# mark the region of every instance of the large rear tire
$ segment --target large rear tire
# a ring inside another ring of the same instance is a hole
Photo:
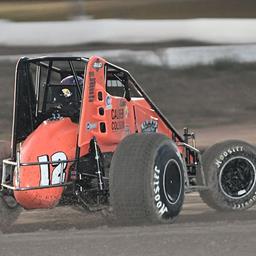
[[[172,140],[161,134],[153,133],[151,134],[135,134],[128,136],[120,143],[115,152],[111,163],[110,172],[110,202],[113,208],[113,212],[117,221],[123,224],[169,223],[173,221],[178,215],[182,207],[184,199],[184,164],[177,147]]]
[[[256,202],[256,152],[253,146],[245,142],[237,140],[231,140],[229,141],[225,141],[214,145],[205,152],[202,157],[202,162],[206,180],[208,186],[208,190],[200,191],[200,195],[203,201],[209,206],[217,210],[227,211],[238,210],[244,210],[250,208]],[[202,180],[201,173],[198,171],[197,178],[198,183],[201,184]]]

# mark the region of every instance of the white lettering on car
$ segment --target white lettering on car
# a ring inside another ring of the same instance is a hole
[[[158,210],[158,213],[161,217],[164,213],[168,212],[168,210],[165,204],[162,202],[160,194],[160,188],[159,183],[160,175],[159,177],[160,171],[160,169],[156,166],[155,165],[154,172],[154,183],[153,181],[154,187],[154,196],[155,204]]]
[[[222,164],[224,159],[230,155],[236,152],[243,151],[243,149],[244,151],[243,146],[235,146],[237,147],[230,148],[220,154],[218,158],[215,161],[215,165],[216,163],[217,168],[221,168],[220,167]]]
[[[65,170],[67,166],[67,162],[65,161],[69,160],[64,152],[55,152],[51,157],[51,161],[56,163],[52,163],[51,166],[55,168],[53,169],[52,173],[52,177],[50,177],[50,164],[46,162],[49,162],[49,156],[47,155],[43,155],[38,157],[38,161],[40,165],[40,186],[48,186],[52,184],[52,185],[64,183],[66,175]]]

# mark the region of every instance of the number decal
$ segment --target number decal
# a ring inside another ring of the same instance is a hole
[[[57,164],[53,164],[53,165],[55,168],[52,173],[52,182],[53,186],[55,184],[63,183],[65,180],[65,174],[64,170],[66,169],[67,165],[67,163],[59,163],[56,165]],[[62,152],[57,152],[59,153],[55,153],[52,157],[52,161],[66,161],[67,159],[66,155]]]
[[[49,172],[49,165],[47,164],[41,164],[40,167],[41,178],[40,181],[40,186],[45,186],[50,185]],[[49,159],[48,155],[44,155],[39,157],[38,158],[39,163],[48,162],[49,160]]]
[[[50,179],[50,165],[48,164],[41,164],[40,167],[40,177],[41,175],[40,182],[40,186],[47,186],[51,184],[53,185],[63,183],[65,180],[66,175],[65,170],[67,166],[67,163],[56,163],[52,164],[52,168],[53,166],[54,168],[52,172],[52,176]],[[55,162],[60,161],[66,161],[68,160],[66,154],[63,152],[55,152],[51,157],[51,161]],[[49,157],[48,155],[38,156],[38,162],[40,163],[49,162]]]

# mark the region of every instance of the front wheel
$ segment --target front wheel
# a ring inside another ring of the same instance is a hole
[[[247,143],[237,140],[230,140],[232,141],[227,141],[216,144],[207,150],[202,157],[203,168],[205,173],[206,182],[208,186],[208,190],[200,192],[201,197],[205,203],[206,203],[211,207],[218,210],[242,210],[250,208],[256,202],[256,152],[254,147]],[[200,183],[202,179],[199,172],[198,175],[198,182]]]
[[[163,135],[154,133],[155,134],[134,134],[127,137],[121,142],[115,152],[111,163],[110,174],[110,201],[115,215],[120,222],[129,224],[154,223],[168,223],[172,222],[181,210],[184,198],[184,166],[183,161],[176,145],[170,139]]]

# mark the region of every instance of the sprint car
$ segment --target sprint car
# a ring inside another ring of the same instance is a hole
[[[246,209],[252,206],[256,199],[255,149],[248,143],[237,140],[231,140],[218,143],[212,146],[202,156],[195,143],[195,135],[185,128],[183,135],[179,133],[128,71],[108,62],[100,57],[94,56],[90,58],[78,57],[54,57],[22,58],[17,62],[16,71],[13,116],[12,138],[9,153],[6,149],[1,170],[0,225],[3,231],[18,217],[21,209],[52,208],[63,202],[81,206],[92,211],[100,210],[104,208],[110,209],[116,221],[122,223],[171,223],[181,210],[186,192],[199,191],[203,201],[216,210],[236,211]]]

